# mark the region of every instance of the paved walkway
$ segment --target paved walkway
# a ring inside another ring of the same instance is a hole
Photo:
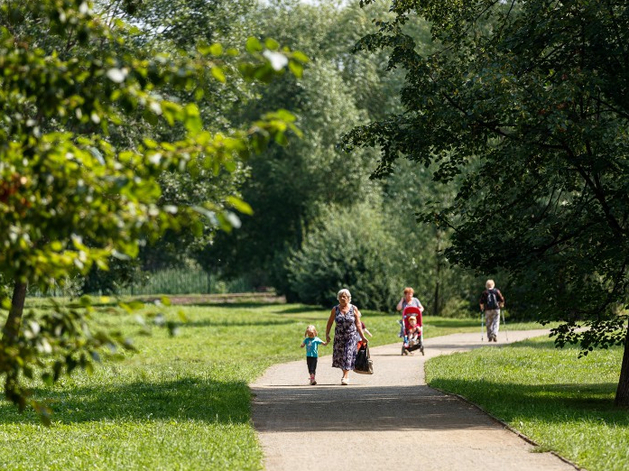
[[[518,470],[526,471],[557,470],[574,471],[574,467],[551,454],[533,452],[534,447],[473,406],[454,396],[446,395],[426,386],[424,375],[424,361],[435,356],[489,345],[493,347],[506,343],[503,332],[499,343],[481,342],[480,333],[452,335],[425,340],[425,358],[418,351],[412,356],[400,356],[401,343],[373,348],[371,352],[375,370],[373,375],[350,374],[350,386],[340,386],[341,371],[331,367],[331,355],[319,359],[316,386],[307,385],[306,360],[273,366],[251,386],[254,394],[253,418],[265,455],[266,471],[333,470],[391,471]],[[510,342],[547,334],[545,330],[508,332]]]

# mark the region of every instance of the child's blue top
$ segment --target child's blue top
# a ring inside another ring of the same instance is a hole
[[[306,337],[303,342],[305,344],[306,352],[306,357],[318,357],[318,345],[324,343],[319,337],[309,338],[311,337]]]

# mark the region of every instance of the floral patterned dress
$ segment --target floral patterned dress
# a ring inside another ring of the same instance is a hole
[[[340,309],[339,305],[335,306],[336,313],[335,318],[336,325],[335,329],[333,349],[333,358],[332,367],[340,368],[343,370],[354,370],[357,350],[357,343],[359,338],[355,322],[355,307],[350,304],[350,309],[347,314],[343,314]]]

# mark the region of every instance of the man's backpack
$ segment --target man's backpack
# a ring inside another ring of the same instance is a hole
[[[492,310],[499,309],[499,302],[497,296],[497,291],[494,289],[491,289],[487,290],[487,297],[485,305],[485,309],[488,310]]]

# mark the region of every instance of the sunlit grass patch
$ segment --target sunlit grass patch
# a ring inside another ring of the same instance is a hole
[[[629,452],[626,444],[629,440],[629,415],[626,410],[614,408],[613,402],[620,370],[622,352],[620,348],[596,351],[578,360],[578,349],[571,347],[556,350],[550,339],[534,339],[509,346],[480,349],[469,353],[459,354],[432,359],[426,366],[427,380],[431,386],[462,395],[531,438],[544,449],[551,449],[589,470],[623,470],[629,468]]]

